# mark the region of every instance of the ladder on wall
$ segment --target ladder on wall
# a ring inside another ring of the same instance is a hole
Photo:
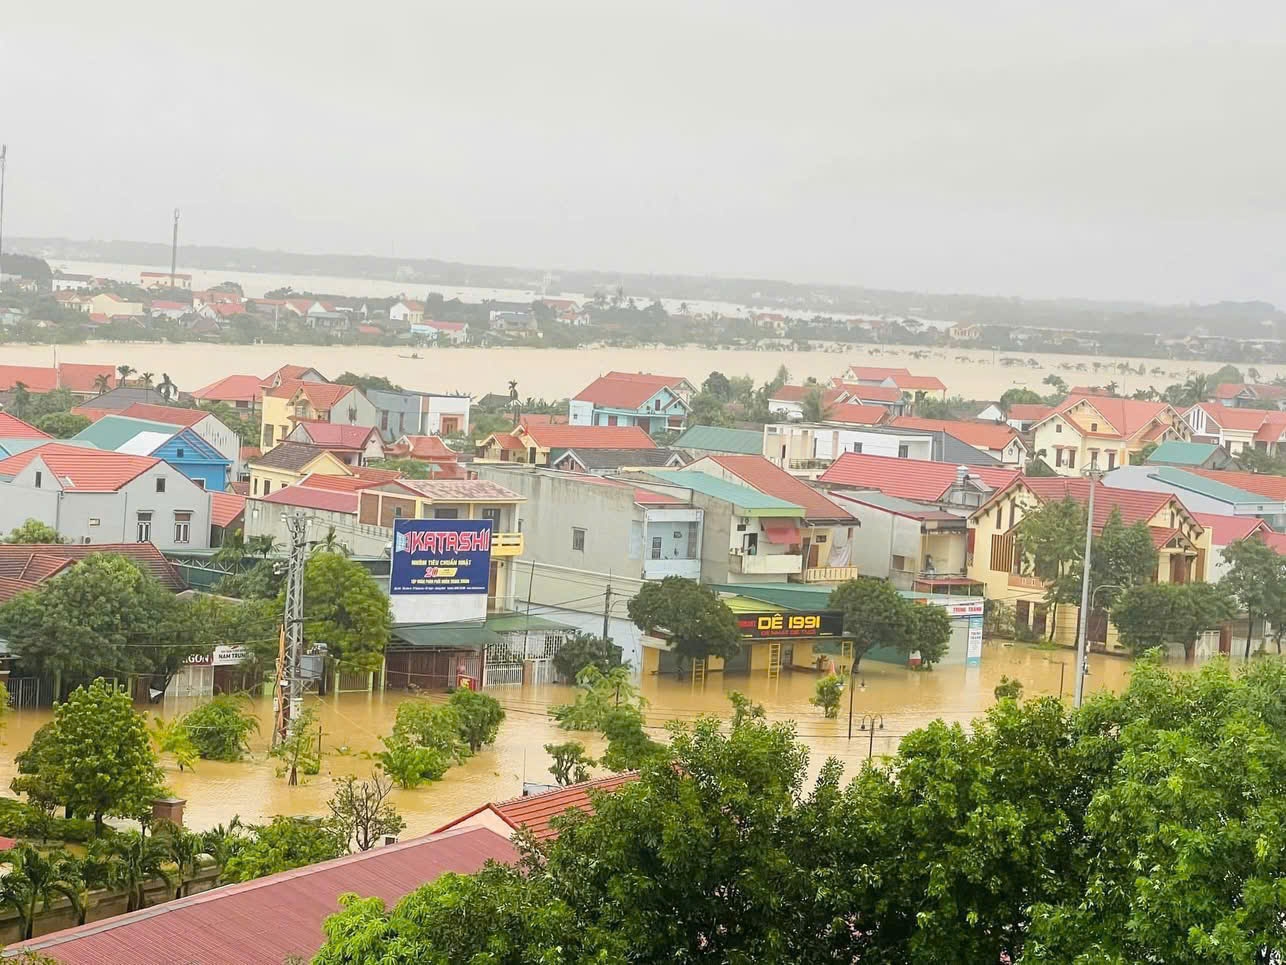
[[[854,645],[852,640],[842,640],[840,643],[840,666],[837,668],[842,675],[850,675],[853,664],[854,650]]]
[[[769,659],[767,672],[768,680],[775,681],[779,679],[781,669],[782,655],[782,644],[774,642],[769,644]]]
[[[691,676],[693,689],[703,689],[706,679],[707,661],[704,659],[695,659],[692,664]]]

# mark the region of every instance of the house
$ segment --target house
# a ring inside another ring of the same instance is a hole
[[[274,491],[299,482],[311,474],[334,476],[354,476],[352,469],[341,457],[321,447],[293,441],[284,441],[248,462],[251,482],[250,496],[268,496]]]
[[[679,377],[609,372],[586,387],[569,402],[569,423],[574,426],[640,426],[649,434],[668,429],[683,429],[689,408],[680,386],[687,381]]]
[[[550,465],[555,470],[602,475],[634,469],[659,468],[680,468],[687,462],[681,453],[667,448],[645,449],[587,449],[579,451],[573,448],[564,450]]]
[[[841,381],[854,383],[858,385],[877,386],[883,386],[892,376],[910,376],[909,369],[903,368],[864,366],[849,365]]]
[[[850,366],[842,378],[843,382],[854,382],[859,385],[874,386],[897,389],[904,398],[913,399],[935,396],[944,400],[946,395],[946,386],[935,376],[915,376],[905,368]]]
[[[122,415],[109,415],[93,423],[69,440],[104,450],[130,454],[151,456],[163,460],[205,489],[222,493],[227,487],[232,462],[192,429],[186,426],[127,417]]]
[[[234,476],[239,474],[243,466],[240,437],[212,413],[202,409],[195,409],[170,405],[160,405],[145,403],[134,403],[121,410],[119,414],[125,417],[180,426],[189,428],[218,451],[230,463]]]
[[[632,666],[640,667],[643,654],[640,630],[626,617],[625,606],[646,582],[672,576],[700,578],[703,512],[677,491],[670,495],[659,492],[654,479],[629,480],[502,464],[478,465],[478,476],[524,496],[524,534],[526,556],[514,589],[515,609],[532,608],[534,612],[600,635],[603,631],[603,598],[610,585],[614,602],[608,615],[609,634]]]
[[[245,524],[244,515],[246,500],[245,496],[231,491],[211,492],[211,529],[210,544],[212,548],[222,546],[227,538],[236,532],[244,532]]]
[[[842,389],[846,394],[846,403],[867,406],[882,406],[893,415],[903,414],[907,407],[907,402],[898,388],[890,386],[876,385],[837,378],[831,380],[832,387]]]
[[[993,457],[1003,464],[1021,468],[1026,462],[1028,455],[1027,447],[1015,429],[1007,424],[956,420],[917,418],[910,416],[898,416],[891,421],[890,425],[896,428],[923,430],[929,432],[943,432]]]
[[[843,454],[818,478],[818,484],[827,490],[852,490],[881,492],[891,496],[944,509],[963,516],[984,503],[996,490],[1010,485],[1020,474],[1017,470],[1005,467],[971,467],[943,462],[923,461],[849,452]]]
[[[845,452],[873,454],[907,459],[946,462],[956,465],[998,466],[999,460],[945,432],[914,428],[901,428],[889,425],[851,426],[827,422],[818,424],[804,423],[767,424],[763,430],[763,455],[777,465],[797,475],[813,478],[826,469]]]
[[[277,965],[286,961],[309,961],[325,943],[324,921],[338,911],[340,896],[351,892],[378,898],[391,907],[401,898],[446,873],[466,875],[480,871],[487,862],[515,863],[519,855],[507,838],[485,827],[469,826],[395,843],[157,904],[144,909],[52,933],[10,947],[5,951],[75,965],[104,961],[238,963],[242,965]]]
[[[1193,512],[1225,516],[1243,516],[1264,519],[1273,530],[1286,530],[1286,498],[1272,499],[1217,479],[1178,467],[1145,465],[1122,467],[1103,477],[1103,485],[1121,489],[1173,493]]]
[[[1187,441],[1192,434],[1188,424],[1169,404],[1102,396],[1073,395],[1062,401],[1049,416],[1033,425],[1033,453],[1058,475],[1077,476],[1088,469],[1110,470],[1139,459],[1138,454],[1147,445],[1172,440]]]
[[[352,386],[296,379],[284,379],[273,387],[265,389],[262,398],[262,446],[266,449],[289,436],[295,425],[303,421],[316,421],[361,426],[377,425],[377,414],[375,408],[362,392]]]
[[[1194,468],[1190,470],[1193,474],[1217,481],[1242,490],[1260,495],[1272,500],[1286,500],[1286,477],[1270,474],[1223,470],[1218,471],[1201,468]]]
[[[357,524],[358,490],[347,491],[311,485],[308,478],[298,484],[275,490],[265,496],[250,496],[245,499],[243,531],[245,538],[271,537],[281,545],[288,545],[289,534],[284,517],[298,513],[306,516],[305,541],[314,544],[325,539],[328,532],[333,528],[337,538],[350,552],[360,555],[381,556],[388,541],[384,533],[365,533]]]
[[[74,363],[62,363],[56,366],[32,366],[0,365],[0,392],[12,392],[20,381],[32,393],[46,393],[61,388],[66,389],[80,399],[95,397],[103,388],[110,389],[117,385],[117,374],[115,368],[109,365]]]
[[[1286,407],[1286,387],[1274,384],[1265,384],[1221,383],[1215,387],[1211,401],[1230,407],[1262,407],[1265,403],[1280,408]]]
[[[62,271],[54,271],[51,277],[51,287],[53,293],[68,291],[83,291],[91,287],[93,279],[92,275],[70,273]]]
[[[596,813],[590,793],[610,793],[639,778],[638,772],[625,772],[598,779],[549,790],[542,793],[528,794],[506,801],[485,804],[437,829],[434,834],[460,828],[485,828],[508,838],[521,830],[529,832],[536,841],[545,841],[557,838],[558,834],[551,820],[574,810],[590,815]]]
[[[1252,538],[1262,539],[1274,535],[1268,524],[1262,519],[1246,516],[1233,516],[1194,512],[1194,516],[1210,535],[1210,553],[1207,560],[1206,581],[1214,583],[1219,582],[1228,570],[1229,565],[1223,557],[1223,551],[1228,547]]]
[[[833,405],[824,412],[824,423],[846,426],[877,426],[887,422],[893,411],[890,407],[874,404],[845,402]]]
[[[874,490],[831,489],[829,495],[861,521],[861,537],[853,544],[853,564],[863,575],[887,579],[900,590],[920,590],[926,592],[970,593],[978,586],[967,575],[968,525],[966,517],[929,503],[913,501]]]
[[[137,542],[101,545],[88,545],[80,543],[42,544],[7,544],[0,541],[0,603],[5,603],[22,592],[35,589],[89,555],[102,552],[125,556],[136,563],[170,591],[177,593],[187,588],[176,569],[153,544]]]
[[[72,409],[73,413],[83,415],[95,421],[105,415],[120,414],[125,409],[137,404],[170,406],[170,399],[154,388],[138,386],[120,386],[104,393],[87,398],[84,402]]]
[[[148,271],[140,271],[140,288],[151,290],[156,289],[176,289],[191,290],[192,284],[192,274]]]
[[[210,534],[210,494],[169,464],[152,456],[128,454],[52,442],[0,460],[0,532],[8,530],[34,518],[54,528],[64,538],[75,543],[96,544],[151,542],[162,550],[207,548]]]
[[[982,326],[975,323],[956,323],[947,328],[947,334],[948,338],[954,341],[973,341],[982,338]]]
[[[183,302],[160,300],[152,300],[148,306],[148,312],[153,317],[164,317],[176,321],[192,311],[192,306]]]
[[[1190,469],[1201,468],[1217,470],[1226,468],[1234,461],[1222,446],[1211,443],[1170,441],[1160,444],[1145,460],[1145,465],[1165,465]]]
[[[412,435],[402,434],[384,451],[387,459],[409,459],[437,463],[458,461],[459,453],[448,446],[438,435]]]
[[[380,389],[369,389],[365,395],[376,411],[375,425],[386,442],[404,434],[417,435],[446,435],[467,434],[469,430],[472,401],[471,396],[422,392],[411,390],[391,391]]]
[[[348,331],[350,325],[350,316],[345,312],[337,311],[331,303],[318,301],[313,303],[308,309],[305,315],[305,322],[308,328],[336,332]]]
[[[192,396],[198,402],[226,404],[244,414],[243,418],[257,411],[259,407],[263,380],[254,375],[228,375],[192,392]]]
[[[464,344],[468,339],[468,323],[430,320],[423,320],[412,324],[409,329],[412,335],[420,336],[429,341],[454,345]]]
[[[418,324],[424,320],[424,302],[404,299],[400,299],[388,309],[389,320],[410,326]]]
[[[379,433],[375,428],[319,422],[299,422],[287,437],[286,441],[303,443],[326,449],[339,457],[348,465],[364,465],[370,461],[384,458],[385,449]]]
[[[1046,582],[1033,568],[1016,543],[1016,529],[1026,515],[1044,505],[1069,499],[1084,506],[1088,500],[1092,479],[1055,477],[1020,477],[996,492],[969,516],[972,557],[969,567],[970,577],[984,585],[987,599],[1007,601],[1014,606],[1018,623],[1042,635],[1052,634],[1053,641],[1069,645],[1075,642],[1080,607],[1060,604],[1052,614],[1045,604]],[[1210,535],[1178,496],[1167,492],[1145,492],[1099,485],[1095,490],[1093,528],[1098,533],[1115,511],[1126,526],[1141,522],[1149,528],[1159,560],[1155,578],[1158,582],[1205,581],[1211,549]],[[1094,611],[1087,624],[1090,641],[1110,645],[1116,643],[1116,632],[1101,611]]]
[[[1218,444],[1233,457],[1252,449],[1276,456],[1286,428],[1286,412],[1274,409],[1236,408],[1214,403],[1202,402],[1191,407],[1183,415],[1192,432],[1192,441]]]
[[[689,426],[670,447],[681,451],[694,458],[711,453],[742,454],[764,454],[764,436],[760,430],[704,426]]]
[[[141,318],[146,314],[142,302],[129,301],[112,292],[101,292],[83,299],[79,306],[81,310],[91,315],[101,315],[110,319],[122,317]]]
[[[1004,421],[1020,432],[1029,432],[1035,424],[1043,420],[1053,413],[1054,407],[1042,404],[1013,404],[1009,408]]]
[[[284,381],[291,380],[313,382],[329,382],[316,368],[287,363],[260,380],[260,386],[263,390],[279,387]],[[304,299],[305,310],[310,303]]]
[[[716,566],[716,573],[702,573],[707,582],[725,583],[742,581],[737,577],[751,577],[750,581],[772,571],[763,569],[758,554],[764,543],[782,546],[788,555],[797,555],[798,567],[787,571],[787,576],[806,583],[841,582],[859,575],[852,563],[852,545],[860,524],[851,512],[838,504],[826,494],[778,467],[760,455],[710,455],[697,460],[684,469],[668,473],[664,478],[680,484],[687,473],[693,472],[731,484],[748,487],[762,494],[801,508],[802,514],[789,523],[768,523],[759,535],[749,528],[731,545],[725,566]],[[726,568],[727,576],[720,575]]]
[[[844,388],[815,385],[781,385],[766,401],[771,412],[791,420],[801,420],[805,418],[804,404],[816,394],[820,395],[819,404],[820,416],[823,420],[829,418],[829,413],[834,407],[847,400],[848,392]]]
[[[499,332],[536,332],[538,327],[535,315],[529,311],[494,310],[490,311],[490,326],[492,331]]]
[[[656,444],[642,428],[635,426],[520,425],[511,431],[492,433],[477,444],[478,460],[525,463],[531,465],[548,465],[557,460],[563,450],[574,449],[579,450],[594,449],[637,450],[657,448]]]

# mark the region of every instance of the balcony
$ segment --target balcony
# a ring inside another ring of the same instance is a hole
[[[1046,587],[1045,581],[1038,577],[1021,575],[1010,572],[1007,579],[1008,586],[1012,588],[1034,590],[1043,592]]]
[[[749,555],[733,550],[730,554],[730,565],[733,572],[745,575],[780,575],[801,574],[803,567],[803,557],[799,554],[761,554]]]
[[[860,574],[859,568],[854,566],[825,566],[805,568],[802,573],[802,583],[840,583],[857,578]]]
[[[522,555],[524,550],[524,534],[520,532],[513,533],[492,533],[491,550],[492,556],[499,557],[514,557]]]
[[[643,562],[643,579],[648,580],[659,580],[672,576],[676,576],[695,580],[699,579],[701,566],[699,559],[648,559]]]

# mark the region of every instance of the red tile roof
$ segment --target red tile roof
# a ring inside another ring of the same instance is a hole
[[[21,593],[39,588],[40,584],[37,582],[10,578],[0,577],[0,604],[6,603]]]
[[[385,450],[387,455],[393,458],[409,458],[430,461],[456,461],[459,454],[446,445],[440,437],[433,435],[403,435]]]
[[[510,432],[498,432],[493,434],[490,438],[499,448],[511,451],[525,451],[525,447],[522,441]]]
[[[372,427],[313,421],[300,422],[304,431],[314,444],[327,448],[364,449],[373,434],[378,438],[378,431]]]
[[[836,504],[823,493],[759,455],[709,455],[693,463],[690,468],[699,471],[706,462],[714,462],[755,490],[804,508],[806,519],[853,519],[850,511]]]
[[[69,564],[99,553],[107,553],[125,556],[136,562],[167,588],[175,592],[185,589],[185,584],[174,567],[152,543],[92,544],[0,544],[0,577],[41,582],[60,572]]]
[[[893,419],[890,424],[897,427],[945,432],[969,445],[984,450],[1002,451],[1019,435],[1014,428],[1004,423],[935,419],[902,416]]]
[[[889,410],[882,406],[844,403],[832,406],[826,414],[825,421],[853,425],[875,425],[880,424],[889,418]]]
[[[575,401],[588,401],[597,406],[628,409],[636,409],[664,388],[670,388],[682,379],[673,377],[611,372],[594,381],[575,397]]]
[[[176,425],[191,427],[203,420],[209,414],[203,410],[146,403],[134,403],[121,410],[119,415],[123,416]]]
[[[334,383],[309,381],[294,379],[285,379],[279,386],[266,390],[266,395],[276,398],[292,399],[297,393],[302,393],[312,406],[319,409],[331,409],[355,389],[351,386]]]
[[[57,386],[57,374],[54,368],[50,367],[9,365],[0,365],[0,391],[11,391],[21,381],[29,391],[36,393],[46,393],[54,390]]]
[[[522,828],[528,829],[539,842],[557,837],[557,831],[551,826],[551,820],[573,809],[592,815],[595,811],[590,796],[590,792],[611,793],[625,784],[638,779],[638,773],[627,772],[542,793],[484,805],[438,829],[438,833],[445,832],[484,811],[490,811],[516,831]]]
[[[923,502],[939,502],[956,482],[958,468],[955,464],[857,453],[845,453],[818,479],[821,483],[832,486],[876,490],[892,496]],[[1018,470],[1004,468],[971,466],[966,468],[969,475],[992,489],[1004,488],[1021,475]]]
[[[524,431],[535,441],[538,447],[546,449],[572,448],[651,449],[657,448],[656,444],[642,428],[637,426],[582,426],[559,425],[555,426],[534,426],[524,427]]]
[[[844,392],[842,388],[811,385],[783,385],[769,397],[769,402],[775,402],[802,403],[815,390],[819,388],[823,390],[822,400],[824,404],[835,404]]]
[[[1264,543],[1272,548],[1280,555],[1286,555],[1286,533],[1278,533],[1269,531],[1258,534]]]
[[[1054,412],[1054,407],[1042,404],[1011,404],[1008,410],[1008,418],[1016,421],[1027,422],[1037,422],[1047,417]]]
[[[20,419],[0,411],[0,438],[19,439],[51,439],[49,435]]]
[[[934,376],[898,375],[891,376],[898,388],[904,391],[908,390],[933,391],[945,391],[946,387],[941,380]]]
[[[512,844],[487,828],[466,828],[435,834],[232,885],[85,925],[48,934],[6,949],[36,951],[66,965],[100,965],[111,962],[187,962],[274,965],[293,959],[309,960],[324,944],[323,920],[337,912],[339,895],[350,892],[380,898],[390,907],[403,896],[446,873],[472,874],[490,860],[513,864],[519,857]]]
[[[57,374],[60,386],[77,393],[89,393],[96,392],[95,380],[100,375],[106,375],[110,387],[117,386],[117,376],[115,368],[110,365],[75,363],[63,363],[58,366]]]
[[[1140,491],[1098,485],[1095,492],[1094,525],[1096,531],[1102,528],[1115,508],[1120,510],[1122,521],[1125,525],[1148,521],[1170,503],[1183,509],[1180,499],[1171,493]],[[1090,480],[1077,477],[1025,477],[1020,480],[1042,503],[1055,502],[1070,499],[1082,504],[1088,503]]]
[[[355,514],[358,508],[358,496],[356,492],[343,492],[302,483],[277,490],[265,497],[259,497],[258,501],[276,505],[297,506],[340,513]],[[311,476],[307,479],[328,478],[332,479],[346,477],[323,477]]]
[[[1279,441],[1286,430],[1286,412],[1280,411],[1269,411],[1263,423],[1255,434],[1255,441],[1270,442],[1274,443]]]
[[[0,476],[12,477],[22,471],[34,459],[39,458],[58,479],[59,484],[65,489],[83,492],[115,492],[142,473],[158,464],[161,460],[148,456],[129,455],[111,451],[92,449],[55,442],[39,446],[0,461]]]
[[[1194,513],[1195,518],[1203,527],[1211,532],[1212,547],[1222,547],[1245,539],[1258,532],[1272,532],[1265,520],[1255,517],[1216,515],[1212,514]]]
[[[1094,407],[1113,431],[1126,440],[1132,437],[1170,407],[1165,403],[1136,400],[1105,396],[1094,396],[1073,394],[1064,399],[1056,408],[1057,413],[1065,413],[1081,402],[1087,402]],[[1074,421],[1088,429],[1090,421],[1083,416]],[[1100,435],[1111,436],[1101,426]]]
[[[229,375],[196,390],[192,394],[197,400],[232,402],[252,402],[258,399],[262,390],[261,381],[258,377],[250,375]]]
[[[506,488],[497,483],[486,480],[457,480],[437,478],[433,479],[397,479],[395,485],[435,501],[452,502],[518,501],[525,498],[520,494]]]
[[[910,376],[909,370],[905,368],[875,367],[864,366],[850,366],[848,372],[849,377],[854,380],[879,381],[895,376]]]
[[[307,486],[311,488],[347,492],[355,492],[381,485],[390,480],[364,478],[357,476],[330,475],[318,473],[311,473],[299,481],[295,488]]]
[[[403,474],[395,470],[383,469],[365,466],[354,466],[348,468],[359,478],[377,484],[401,479]]]
[[[1186,471],[1277,501],[1286,501],[1286,477],[1269,474],[1184,467]]]
[[[211,492],[211,526],[226,527],[236,519],[244,511],[245,503],[245,497],[232,492]]]
[[[1219,400],[1232,399],[1244,393],[1251,397],[1261,399],[1280,399],[1286,397],[1286,387],[1269,384],[1222,383],[1215,388],[1214,398]]]
[[[1264,410],[1231,407],[1214,403],[1204,402],[1192,407],[1202,409],[1216,425],[1226,430],[1254,432],[1260,428],[1272,412]],[[1286,413],[1276,413],[1280,415],[1286,415]]]

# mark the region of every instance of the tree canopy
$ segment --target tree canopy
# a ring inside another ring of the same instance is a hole
[[[887,581],[862,576],[841,584],[830,595],[827,607],[844,611],[844,633],[853,640],[855,671],[866,653],[877,647],[892,647],[907,655],[919,650],[923,666],[930,667],[942,658],[949,644],[951,628],[949,616],[939,607],[918,604],[904,597]]]
[[[739,633],[735,616],[713,591],[692,580],[679,577],[668,577],[659,582],[645,583],[636,595],[628,601],[627,610],[630,619],[646,633],[663,635],[672,642],[674,651],[681,659],[704,659],[710,656],[732,657],[739,651]]]
[[[1172,642],[1182,644],[1187,661],[1194,659],[1197,640],[1203,632],[1214,628],[1234,615],[1235,609],[1229,592],[1220,584],[1195,582],[1182,584],[1170,583],[1143,583],[1128,590],[1112,610],[1111,617],[1121,634],[1122,640],[1137,654]]]
[[[60,544],[65,542],[56,529],[39,520],[32,518],[10,531],[4,542],[10,544]]]
[[[369,671],[377,669],[390,636],[392,621],[388,598],[367,570],[359,564],[338,553],[317,553],[308,558],[304,574],[304,606],[305,636],[310,644],[325,644],[331,656],[345,669]],[[284,607],[284,587],[278,602],[279,607]]]

